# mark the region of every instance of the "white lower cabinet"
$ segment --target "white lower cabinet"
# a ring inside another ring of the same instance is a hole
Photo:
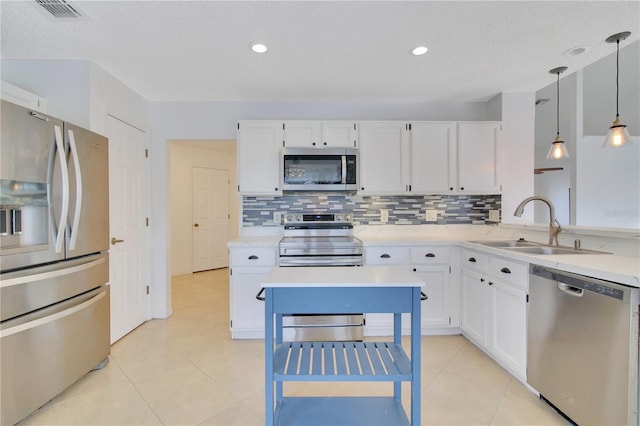
[[[526,382],[527,304],[528,275],[523,273],[528,268],[527,264],[468,250],[463,250],[461,259],[462,267],[461,329],[464,335],[493,358],[522,382]]]
[[[365,265],[375,265],[398,266],[405,268],[414,273],[426,282],[422,290],[428,299],[421,301],[421,330],[423,335],[438,334],[458,334],[457,320],[452,319],[453,304],[457,304],[452,295],[456,293],[452,289],[450,254],[450,246],[386,246],[371,246],[365,247]],[[365,336],[386,336],[393,334],[393,316],[389,314],[366,314]],[[402,328],[403,335],[409,333],[409,318],[403,315]]]
[[[252,339],[264,337],[264,302],[257,299],[256,295],[260,292],[263,279],[276,265],[276,248],[265,247],[253,248],[246,248],[230,248],[229,288],[230,314],[230,329],[232,339]]]

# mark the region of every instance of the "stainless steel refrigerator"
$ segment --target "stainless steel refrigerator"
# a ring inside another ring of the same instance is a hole
[[[49,116],[3,101],[0,106],[0,283],[1,425],[14,424],[44,404],[88,372],[107,361],[110,350],[109,259],[108,141],[105,137]]]

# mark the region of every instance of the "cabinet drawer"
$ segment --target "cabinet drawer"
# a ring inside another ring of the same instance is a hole
[[[424,247],[412,247],[410,250],[410,260],[411,264],[434,264],[449,263],[449,248],[441,246],[426,246]]]
[[[409,249],[406,247],[365,247],[365,265],[396,265],[407,264],[409,259]]]
[[[490,261],[490,274],[495,277],[506,283],[512,284],[522,289],[526,290],[528,286],[528,264],[519,262],[504,258],[493,256]]]
[[[489,260],[489,256],[483,253],[471,250],[465,249],[461,249],[461,267],[470,269],[476,271],[481,272],[485,272],[488,268]]]
[[[230,266],[276,266],[276,248],[234,248],[230,250],[231,258]]]

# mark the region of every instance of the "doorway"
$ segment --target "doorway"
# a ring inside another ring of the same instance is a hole
[[[202,270],[219,268],[228,266],[228,251],[225,244],[238,237],[239,209],[236,170],[236,142],[215,140],[199,141],[182,140],[170,142],[170,157],[171,255],[171,276],[189,274]],[[224,199],[226,199],[226,214],[224,208]],[[213,232],[211,226],[218,229]]]

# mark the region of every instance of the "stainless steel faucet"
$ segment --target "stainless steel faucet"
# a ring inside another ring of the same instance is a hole
[[[544,197],[540,196],[532,196],[525,199],[519,204],[514,212],[514,216],[520,217],[524,210],[525,205],[531,201],[538,200],[546,203],[549,208],[549,214],[550,218],[549,227],[549,238],[548,245],[553,245],[555,241],[555,246],[559,246],[558,239],[558,235],[562,230],[561,225],[555,217],[555,209],[552,202],[548,199]]]

